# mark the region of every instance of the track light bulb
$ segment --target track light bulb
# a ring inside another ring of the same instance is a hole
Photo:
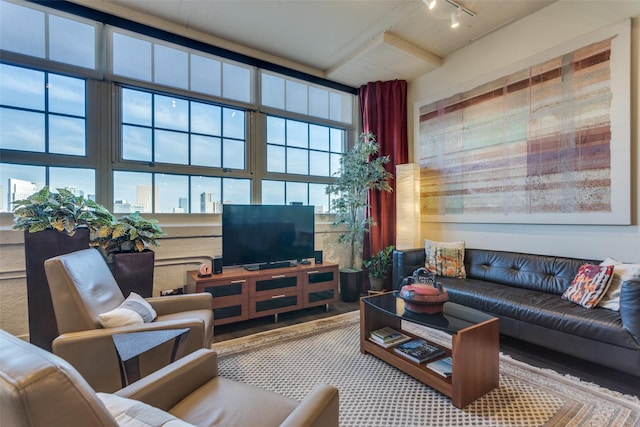
[[[428,4],[428,9],[431,10],[435,8],[437,1],[438,0],[430,0]]]
[[[451,16],[451,28],[457,28],[459,25],[459,21],[457,16],[456,13],[452,13]]]

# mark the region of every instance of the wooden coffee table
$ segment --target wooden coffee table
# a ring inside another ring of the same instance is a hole
[[[463,408],[499,385],[499,319],[477,310],[456,303],[448,302],[444,304],[442,313],[432,314],[418,314],[405,310],[404,302],[394,291],[380,295],[364,297],[360,300],[360,352],[372,354],[451,398],[453,405],[458,408]],[[392,347],[385,348],[369,340],[371,331],[387,326],[415,338],[423,338],[402,329],[402,320],[444,331],[452,335],[452,349],[446,349],[447,355],[453,357],[452,375],[447,378],[443,377],[427,368],[426,363],[418,364],[396,353]]]

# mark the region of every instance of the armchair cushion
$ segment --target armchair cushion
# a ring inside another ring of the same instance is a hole
[[[150,304],[138,294],[132,292],[123,303],[114,309],[99,315],[100,324],[105,328],[111,328],[129,325],[148,323],[153,321],[157,316],[156,312]]]
[[[195,427],[191,424],[187,423],[164,411],[141,402],[112,394],[104,393],[97,393],[98,397],[107,408],[110,413],[116,420],[120,426],[135,427],[147,427],[151,426],[166,427]]]

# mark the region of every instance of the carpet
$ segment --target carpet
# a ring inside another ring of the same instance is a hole
[[[301,401],[317,383],[326,383],[338,387],[340,397],[340,425],[374,427],[449,426],[640,426],[640,400],[549,370],[534,367],[500,354],[500,386],[461,410],[452,405],[450,399],[373,356],[359,353],[359,311],[353,312],[217,343],[211,347],[219,353],[219,371],[221,376],[261,387]],[[403,328],[445,345],[450,338],[445,334],[405,322]]]

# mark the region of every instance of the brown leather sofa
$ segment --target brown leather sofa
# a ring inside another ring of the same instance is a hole
[[[212,296],[208,293],[192,294],[149,298],[145,299],[158,314],[154,321],[142,324],[105,328],[100,324],[99,315],[110,311],[119,306],[125,299],[102,255],[95,249],[85,249],[49,259],[44,263],[58,328],[60,335],[52,343],[53,352],[69,362],[96,391],[112,392],[121,388],[119,363],[112,338],[113,334],[170,329],[189,328],[189,333],[184,344],[183,354],[188,354],[202,348],[210,348],[213,340],[213,313],[211,307]],[[171,357],[171,342],[140,355],[140,368],[142,377],[166,365]]]
[[[95,392],[71,365],[59,357],[0,330],[0,425],[38,427],[145,425],[174,427],[195,426],[298,426],[321,427],[338,426],[338,389],[327,385],[317,385],[301,403],[249,385],[218,377],[216,352],[201,349],[177,361],[113,394]]]
[[[601,261],[503,251],[466,248],[464,261],[466,272],[466,279],[443,277],[436,277],[447,290],[450,301],[475,308],[500,318],[500,334],[512,337],[640,377],[640,279],[633,279],[621,283],[620,310],[616,311],[598,307],[588,309],[561,298],[562,294],[571,283],[582,264],[587,263],[597,264]],[[393,285],[395,290],[401,286],[404,277],[410,276],[413,271],[425,265],[425,250],[420,248],[405,250],[395,250],[393,256]]]

